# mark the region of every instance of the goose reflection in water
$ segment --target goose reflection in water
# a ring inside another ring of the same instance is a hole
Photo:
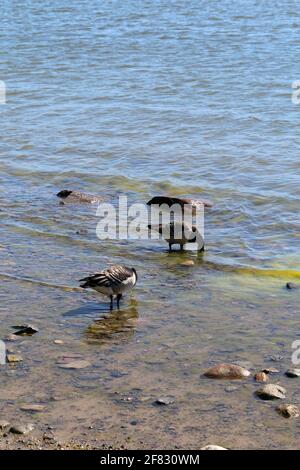
[[[94,321],[87,328],[85,332],[85,336],[88,342],[99,343],[117,342],[124,341],[128,341],[132,339],[135,333],[138,316],[138,312],[136,308],[135,303],[131,302],[128,308],[112,311],[101,318]]]

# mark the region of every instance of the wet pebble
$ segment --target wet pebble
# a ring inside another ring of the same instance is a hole
[[[7,362],[10,363],[14,363],[23,361],[23,359],[21,355],[17,354],[7,354]]]
[[[256,382],[266,382],[268,379],[267,374],[263,372],[259,372],[255,374],[255,378],[254,376]]]
[[[54,340],[54,344],[61,345],[65,344],[64,343],[64,341],[59,339],[55,339],[57,340]]]
[[[34,429],[34,425],[31,423],[23,424],[21,423],[19,424],[20,423],[13,425],[9,431],[15,434],[20,434],[25,435],[30,433]]]
[[[295,405],[291,404],[280,404],[276,409],[277,412],[281,415],[286,418],[290,418],[293,417],[295,418],[300,416],[299,408]]]
[[[288,369],[285,373],[286,376],[290,378],[295,378],[300,377],[300,369],[292,368],[294,369]]]
[[[23,411],[34,413],[35,412],[40,412],[45,410],[45,406],[44,405],[36,404],[24,404],[20,406],[20,410]]]
[[[286,285],[286,287],[288,290],[295,289],[300,289],[300,284],[296,284],[292,282],[288,282]]]
[[[220,451],[229,450],[225,448],[217,445],[207,445],[203,447],[199,450],[216,450]]]
[[[171,404],[174,403],[174,400],[170,398],[166,397],[161,397],[157,399],[156,399],[154,403],[155,404],[161,406],[166,406]]]
[[[271,367],[267,368],[262,369],[261,373],[262,372],[266,374],[270,374],[277,373],[281,372],[279,370],[273,367]]]
[[[255,392],[258,397],[264,400],[282,399],[286,398],[285,397],[286,390],[282,387],[278,385],[274,384],[268,384],[260,388]]]
[[[10,424],[8,421],[4,420],[0,420],[0,430],[3,431],[7,430],[9,428]]]
[[[36,327],[30,324],[25,324],[21,325],[18,325],[11,327],[17,330],[14,334],[18,336],[31,336],[39,331]]]
[[[225,391],[228,393],[231,393],[239,389],[239,387],[233,386],[227,386],[229,387],[225,387]]]
[[[180,263],[181,266],[188,266],[186,267],[190,266],[194,266],[194,264],[195,264],[193,260],[187,260]]]
[[[275,355],[274,355],[270,357],[270,360],[274,362],[280,362],[285,358],[281,355],[279,354]]]
[[[206,377],[217,379],[243,379],[249,376],[250,376],[250,372],[246,369],[240,366],[233,364],[220,364],[212,367],[207,370],[204,374]]]

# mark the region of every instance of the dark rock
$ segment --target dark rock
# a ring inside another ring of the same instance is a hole
[[[18,325],[11,327],[17,330],[14,334],[18,336],[31,336],[39,331],[35,326],[29,324],[26,324],[22,325]]]
[[[4,420],[0,420],[0,430],[3,431],[7,430],[10,426],[10,423],[8,421]]]
[[[274,384],[267,384],[262,387],[255,392],[257,396],[264,400],[282,399],[286,398],[285,397],[286,390],[282,387],[278,385]]]
[[[84,235],[88,234],[88,230],[83,228],[79,229],[76,231],[76,234],[80,235]]]
[[[227,449],[217,445],[207,445],[200,449],[201,450],[215,450],[220,451],[229,450]]]
[[[281,415],[286,418],[290,418],[292,417],[296,418],[300,416],[299,408],[295,405],[291,404],[280,404],[276,409],[277,412]]]
[[[229,387],[225,387],[225,391],[228,393],[231,393],[239,389],[239,387],[233,386],[227,386]]]
[[[214,366],[207,370],[204,374],[206,377],[217,379],[242,379],[246,378],[251,375],[249,371],[246,369],[240,366],[233,364],[220,364]]]
[[[286,284],[286,288],[289,290],[294,289],[300,289],[300,284],[296,284],[291,282],[289,282]]]
[[[279,354],[275,355],[274,355],[270,357],[270,360],[274,362],[280,362],[285,358],[281,355]]]

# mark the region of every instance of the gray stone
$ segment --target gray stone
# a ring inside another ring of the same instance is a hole
[[[155,401],[156,406],[157,405],[164,406],[164,405],[166,406],[171,404],[175,402],[171,398],[165,397],[161,397],[159,398]]]
[[[232,364],[227,364],[223,363],[225,364],[219,364],[214,366],[207,370],[204,374],[207,377],[217,379],[234,379],[232,380],[238,379],[242,379],[246,378],[252,374],[249,373],[251,372],[246,369],[238,365]]]
[[[3,431],[7,430],[9,428],[10,424],[8,421],[4,420],[0,420],[0,430]]]
[[[300,369],[292,368],[294,369],[290,369],[285,372],[285,375],[290,378],[295,378],[300,377]]]
[[[288,290],[295,289],[300,289],[300,284],[296,284],[292,282],[288,282],[286,285],[286,287]]]
[[[88,367],[92,364],[91,363],[85,360],[72,360],[71,362],[59,364],[59,367],[65,369],[80,369]]]
[[[21,424],[16,424],[11,427],[10,432],[14,433],[15,434],[20,434],[25,435],[30,433],[34,429],[34,425],[30,423],[24,424],[23,424],[19,423]]]
[[[267,374],[263,372],[258,372],[257,374],[256,372],[254,379],[255,377],[255,381],[260,382],[266,382],[268,379]]]
[[[256,395],[260,397],[261,399],[266,400],[280,399],[284,399],[285,397],[286,390],[282,387],[278,385],[274,384],[267,384],[257,390],[256,391]]]
[[[300,416],[299,408],[295,405],[291,404],[280,404],[276,409],[277,412],[281,415],[286,418],[290,418],[292,417],[296,418]]]
[[[239,389],[239,387],[233,386],[227,386],[229,387],[225,387],[225,391],[228,393],[231,393]]]
[[[31,413],[40,412],[45,410],[45,406],[40,404],[24,404],[20,406],[20,410],[23,411],[29,412]]]

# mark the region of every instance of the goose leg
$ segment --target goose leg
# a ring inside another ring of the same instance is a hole
[[[172,249],[172,245],[173,244],[169,243],[169,250],[171,253]]]
[[[120,299],[122,298],[122,294],[118,294],[117,297],[117,306],[119,309]]]
[[[183,249],[184,245],[182,244],[180,244],[180,250],[183,251]]]
[[[111,295],[110,298],[110,310],[114,309],[113,308],[113,295]]]

